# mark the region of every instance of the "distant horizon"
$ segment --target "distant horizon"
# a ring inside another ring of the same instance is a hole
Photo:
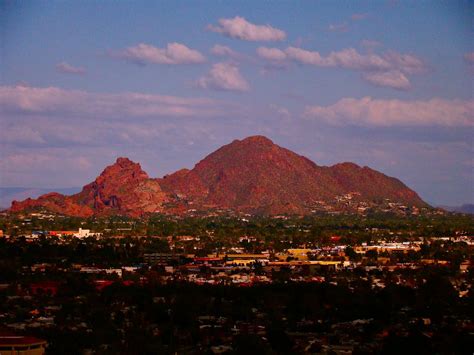
[[[99,2],[47,1],[3,2],[0,6],[0,32],[2,45],[0,83],[0,187],[80,186],[93,179],[117,156],[126,156],[139,163],[150,176],[159,177],[193,165],[208,154],[237,138],[260,134],[268,137],[278,145],[307,157],[320,166],[349,162],[369,167],[400,180],[433,205],[457,206],[474,202],[474,109],[473,86],[474,81],[473,2],[460,0],[451,2],[365,1],[275,3],[221,2],[201,0],[194,2]]]

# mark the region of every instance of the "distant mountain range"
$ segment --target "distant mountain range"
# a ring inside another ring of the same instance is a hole
[[[198,163],[191,170],[183,169],[162,178],[151,178],[141,169],[140,165],[126,158],[118,158],[114,164],[107,167],[96,179],[76,194],[68,195],[60,191],[43,195],[36,199],[29,198],[21,202],[13,201],[11,208],[12,212],[41,208],[68,215],[83,216],[120,214],[134,216],[152,212],[180,214],[196,211],[225,210],[257,214],[308,214],[318,211],[361,211],[380,206],[403,209],[429,207],[418,195],[399,180],[385,175],[368,167],[361,167],[353,163],[341,163],[329,167],[319,166],[307,158],[279,146],[264,136],[253,136],[240,140],[236,140],[212,153]]]
[[[454,212],[469,214],[474,214],[474,204],[464,204],[460,206],[438,206],[441,208],[447,211]]]
[[[9,207],[14,200],[23,200],[29,197],[32,198],[36,198],[44,194],[55,191],[62,194],[68,195],[76,193],[81,191],[81,187],[61,188],[44,188],[22,187],[0,187],[0,209],[5,209]]]

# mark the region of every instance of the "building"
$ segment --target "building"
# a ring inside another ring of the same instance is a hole
[[[98,233],[92,232],[88,229],[84,229],[80,228],[79,229],[78,231],[71,231],[73,230],[67,231],[49,231],[49,235],[52,236],[62,237],[69,236],[73,236],[77,238],[98,237],[102,236],[102,233]]]
[[[165,264],[171,262],[178,262],[184,258],[185,257],[183,254],[167,253],[145,253],[143,256],[145,262],[151,264]]]
[[[49,231],[49,235],[52,236],[62,237],[67,236],[72,236],[77,232],[75,231],[66,231],[62,230],[64,231]]]
[[[91,232],[91,230],[89,229],[85,229],[79,228],[78,232],[74,234],[74,236],[80,239],[84,238],[93,237],[101,237],[102,235],[102,233]]]
[[[41,355],[45,354],[45,350],[47,345],[46,341],[35,337],[29,336],[17,335],[8,331],[0,331],[0,355]]]
[[[30,286],[30,290],[31,294],[36,295],[54,296],[57,294],[60,284],[59,282],[55,281],[42,281],[40,282],[32,283]],[[0,352],[1,355],[3,355],[4,354]]]

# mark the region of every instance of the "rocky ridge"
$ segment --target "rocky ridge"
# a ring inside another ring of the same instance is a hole
[[[242,140],[236,140],[220,148],[203,159],[191,170],[183,169],[162,178],[152,179],[141,169],[140,165],[126,158],[118,158],[114,164],[106,168],[95,181],[83,187],[82,192],[69,196],[53,193],[41,196],[37,199],[28,199],[21,202],[13,201],[10,211],[16,212],[33,208],[43,208],[66,215],[83,216],[118,214],[136,216],[154,212],[180,214],[190,211],[202,211],[220,209],[256,214],[308,214],[317,210],[334,211],[355,209],[359,211],[374,205],[390,202],[405,207],[427,207],[426,203],[413,191],[396,178],[389,177],[375,170],[352,163],[341,163],[329,167],[319,166],[310,160],[287,149],[280,147],[264,136],[253,136]]]

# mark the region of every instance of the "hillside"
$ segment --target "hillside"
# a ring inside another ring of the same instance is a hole
[[[390,203],[420,207],[427,206],[416,193],[399,180],[369,168],[350,163],[342,163],[329,167],[319,166],[307,158],[279,146],[264,136],[255,136],[240,140],[236,140],[220,148],[200,161],[191,170],[183,169],[162,178],[152,179],[135,163],[126,158],[118,158],[114,164],[106,168],[95,181],[85,186],[80,193],[69,196],[54,193],[12,204],[11,211],[18,211],[35,207],[42,207],[65,214],[86,216],[95,215],[123,214],[135,216],[150,212],[181,213],[190,210],[226,209],[258,214],[307,214],[322,208],[327,211],[354,210]]]

